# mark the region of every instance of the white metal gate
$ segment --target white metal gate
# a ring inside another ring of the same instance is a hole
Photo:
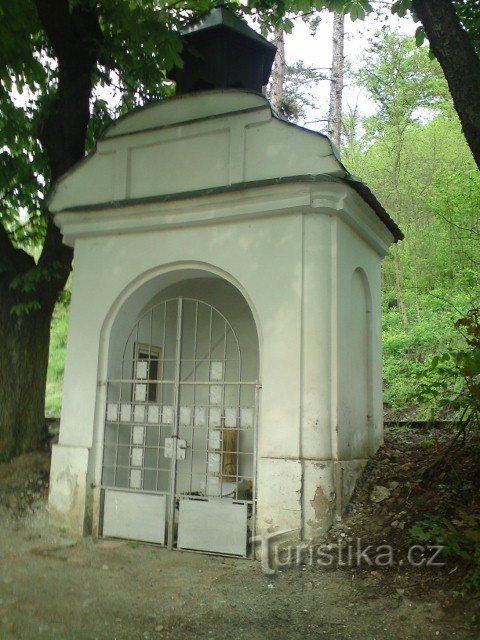
[[[248,555],[248,539],[255,529],[256,428],[259,386],[257,382],[242,380],[242,356],[237,337],[228,320],[215,308],[204,302],[188,298],[176,298],[156,304],[137,322],[126,343],[121,364],[121,378],[108,380],[102,476],[103,516],[102,535],[154,542],[178,548],[242,556]]]

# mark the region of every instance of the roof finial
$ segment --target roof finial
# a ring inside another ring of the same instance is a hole
[[[232,10],[226,6],[226,0],[217,0],[217,5],[200,20],[188,26],[181,34],[184,44],[182,55],[184,64],[182,68],[175,68],[170,71],[168,77],[176,81],[178,94],[211,89],[227,89],[231,88],[253,90],[260,93],[268,81],[276,50],[275,46],[254,30]]]

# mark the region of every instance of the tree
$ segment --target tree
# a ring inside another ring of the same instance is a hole
[[[382,271],[385,306],[383,315],[384,395],[391,419],[429,419],[433,410],[438,416],[439,396],[423,399],[412,396],[416,388],[448,389],[448,396],[453,397],[453,384],[440,372],[432,369],[431,362],[436,355],[463,349],[461,335],[454,328],[455,322],[478,304],[480,288],[478,243],[480,238],[480,175],[461,132],[461,126],[453,106],[446,82],[436,60],[429,59],[427,46],[418,48],[413,40],[382,29],[374,40],[355,80],[361,87],[366,87],[376,106],[375,114],[359,121],[358,115],[344,119],[351,129],[341,157],[348,169],[365,181],[393,216],[400,221],[405,238],[385,260]],[[442,417],[452,418],[452,413],[442,413]]]
[[[426,47],[417,48],[413,39],[384,28],[377,32],[362,62],[361,69],[353,75],[358,85],[366,89],[377,108],[375,115],[364,121],[367,142],[363,151],[356,156],[347,159],[352,170],[359,173],[369,184],[397,222],[406,232],[410,225],[419,218],[418,209],[423,199],[420,189],[424,188],[426,177],[417,175],[416,180],[411,180],[409,174],[412,161],[412,139],[420,130],[418,126],[420,116],[427,112],[430,118],[448,108],[450,101],[445,81],[437,62],[429,59]],[[392,285],[402,318],[403,329],[407,328],[408,321],[407,304],[405,298],[405,264],[418,263],[419,257],[416,248],[420,242],[421,230],[417,227],[414,246],[406,245],[411,252],[405,257],[405,247],[396,245],[393,249],[393,281]],[[436,167],[433,157],[429,165],[421,164],[422,171],[426,171],[428,166]],[[366,167],[370,164],[369,176],[365,175]]]
[[[36,447],[45,435],[44,407],[50,324],[53,311],[69,275],[73,258],[71,249],[64,245],[59,231],[48,214],[45,198],[52,184],[84,156],[96,133],[112,115],[98,95],[98,87],[109,85],[117,94],[117,113],[165,93],[165,70],[180,62],[181,43],[176,29],[196,12],[203,12],[215,3],[207,1],[179,2],[169,7],[151,0],[140,3],[126,3],[115,0],[19,0],[15,3],[1,0],[0,5],[0,328],[0,460]]]
[[[420,21],[421,25],[417,31],[417,39],[420,44],[424,36],[428,38],[432,52],[439,62],[449,86],[455,107],[462,125],[463,133],[477,165],[480,169],[480,59],[478,53],[480,49],[480,24],[477,0],[395,0],[391,11],[403,16],[410,12],[414,19]],[[289,13],[308,12],[324,9],[349,14],[352,20],[363,19],[365,15],[373,10],[369,0],[278,0],[274,2],[267,0],[254,1],[250,0],[248,4],[269,15],[274,22]]]
[[[455,4],[450,0],[412,0],[412,9],[421,21],[432,51],[441,66],[448,84],[455,108],[460,119],[465,137],[478,167],[480,168],[480,60],[473,43],[461,22],[455,8]],[[473,37],[478,33],[474,32]]]
[[[283,106],[285,74],[286,67],[285,54],[284,33],[281,26],[276,26],[274,34],[274,43],[277,48],[272,73],[272,77],[270,97],[271,104],[277,111],[281,112]]]
[[[342,120],[342,102],[343,86],[344,64],[344,13],[335,13],[333,24],[332,53],[332,64],[330,80],[330,97],[328,121],[328,132],[331,139],[340,151],[341,142]]]

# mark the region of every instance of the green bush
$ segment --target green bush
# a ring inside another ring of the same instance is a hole
[[[478,521],[474,518],[465,515],[463,520],[456,525],[447,519],[438,516],[417,522],[409,529],[410,541],[414,543],[438,545],[443,547],[442,553],[447,557],[456,558],[468,562],[471,566],[464,580],[464,589],[480,594],[480,529]]]
[[[56,308],[54,313],[51,330],[49,360],[47,376],[46,403],[46,414],[49,416],[59,416],[61,408],[63,379],[65,360],[68,326],[69,310],[67,304],[59,303]]]

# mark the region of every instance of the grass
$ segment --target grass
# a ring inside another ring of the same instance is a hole
[[[68,326],[69,312],[68,308],[62,304],[58,304],[53,317],[50,343],[49,362],[47,376],[46,401],[46,415],[50,417],[60,416],[66,349]]]

